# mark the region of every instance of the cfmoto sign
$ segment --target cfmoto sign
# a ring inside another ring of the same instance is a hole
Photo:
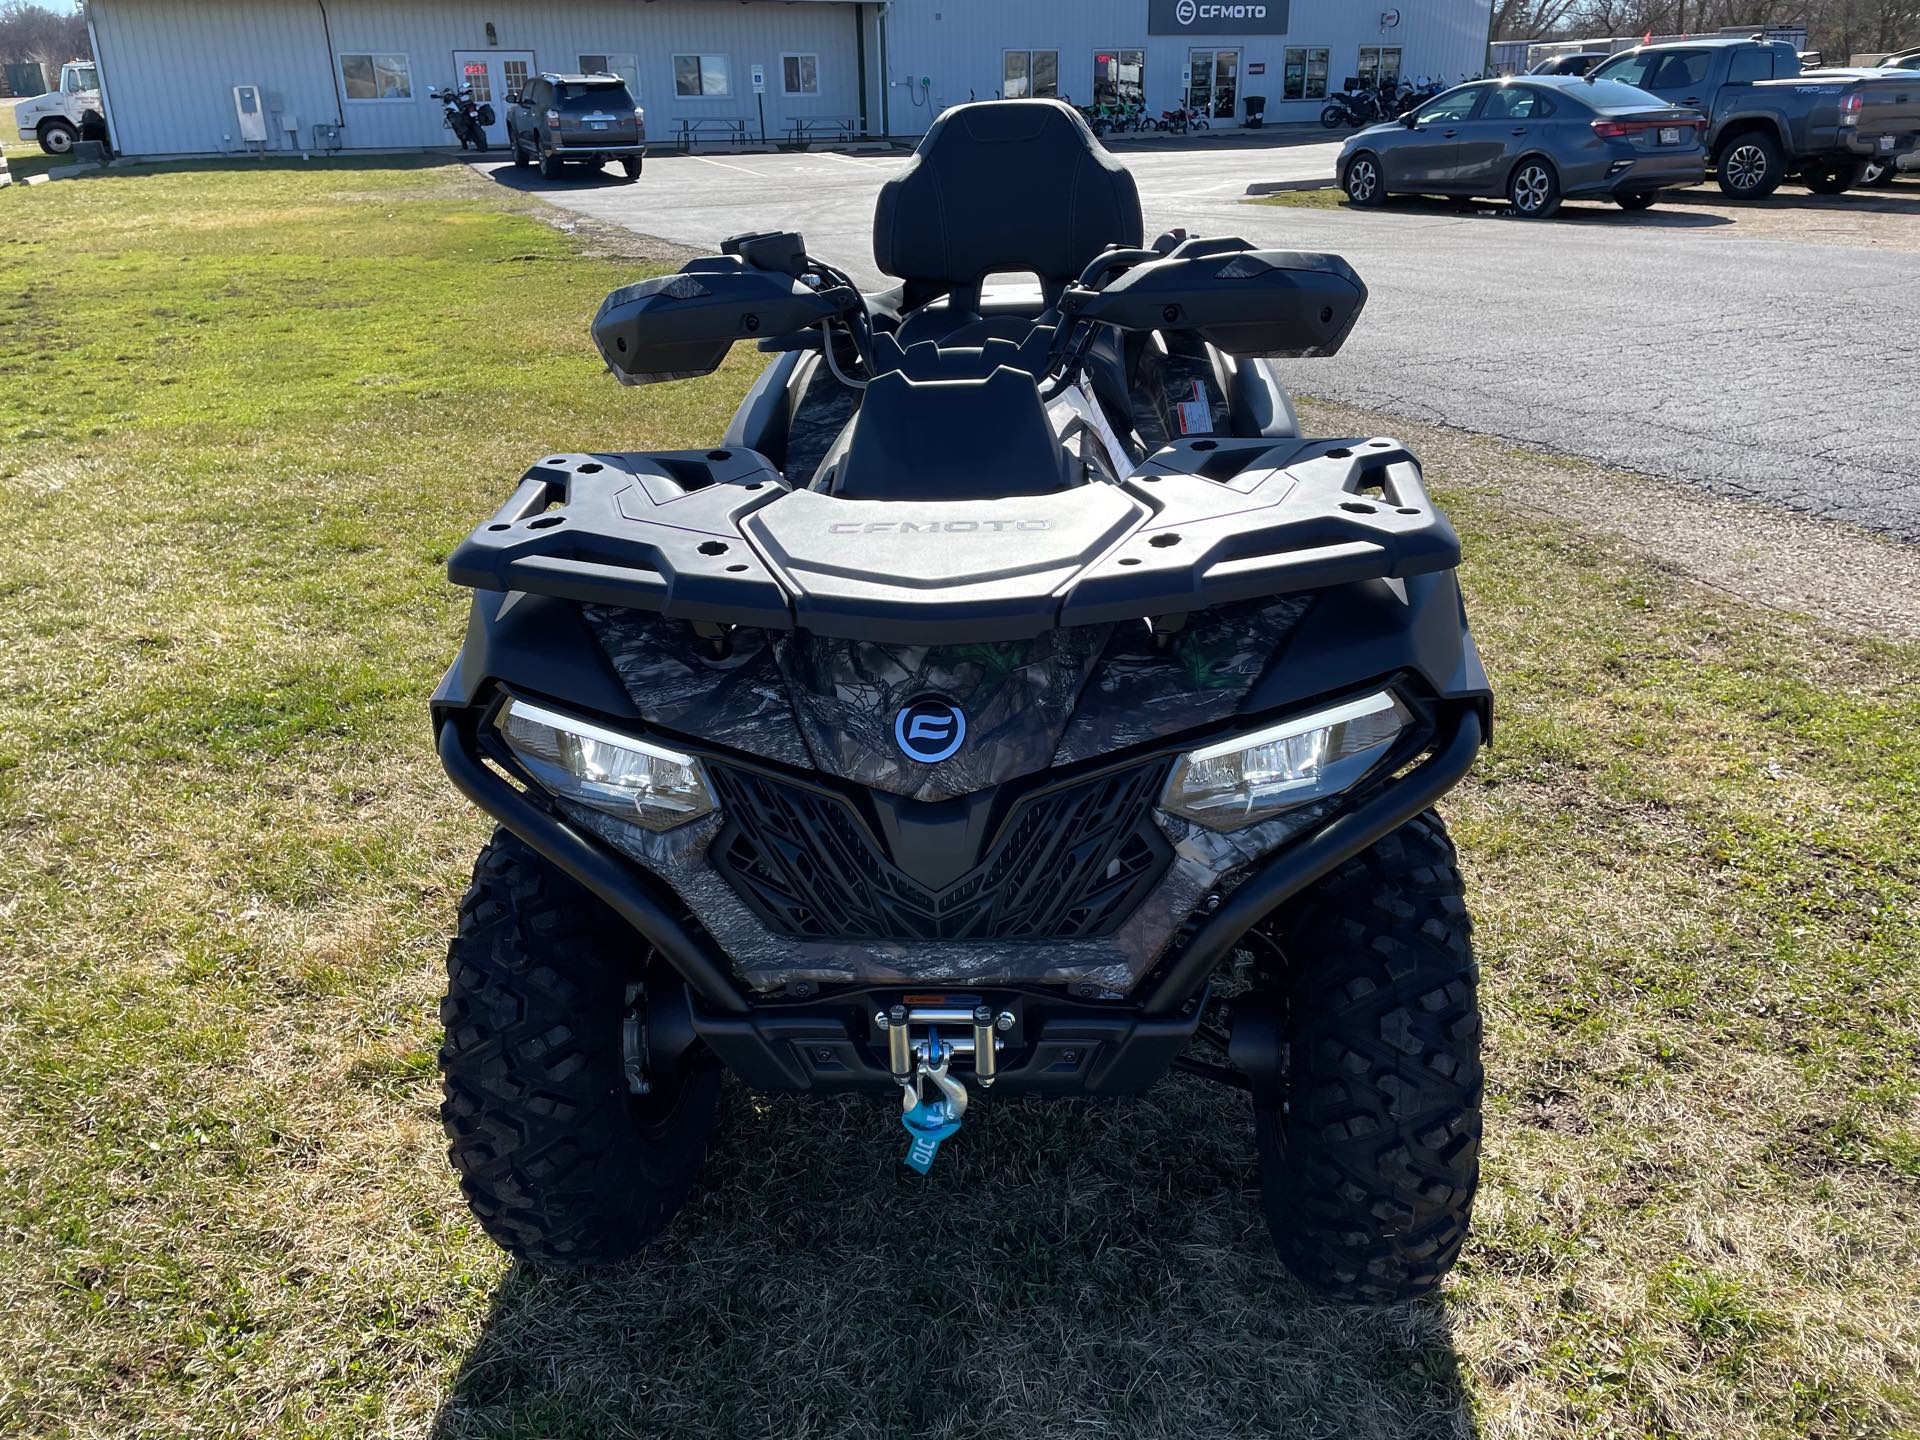
[[[1148,0],[1149,34],[1172,35],[1247,35],[1286,34],[1288,26],[1288,0]]]

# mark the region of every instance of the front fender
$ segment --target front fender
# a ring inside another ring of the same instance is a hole
[[[639,715],[576,603],[522,592],[474,592],[465,642],[432,696],[435,717],[476,704],[491,682],[533,694],[563,697],[574,707],[592,710],[611,718],[638,720]]]

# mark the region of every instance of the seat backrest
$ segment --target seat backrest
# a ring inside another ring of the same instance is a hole
[[[1081,115],[1057,100],[1006,100],[965,104],[945,111],[929,129],[906,168],[881,188],[874,223],[874,251],[877,268],[924,292],[969,291],[990,273],[1034,272],[1053,293],[1108,245],[1140,246],[1144,225],[1133,175],[1101,148]]]

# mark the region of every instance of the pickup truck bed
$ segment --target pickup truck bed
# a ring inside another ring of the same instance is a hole
[[[1672,104],[1697,109],[1709,117],[1707,143],[1722,191],[1737,199],[1757,199],[1771,193],[1785,179],[1796,176],[1821,193],[1839,193],[1857,182],[1867,160],[1897,156],[1920,149],[1920,73],[1846,69],[1801,70],[1797,54],[1785,43],[1715,38],[1641,47],[1614,56],[1590,74],[1637,86]]]

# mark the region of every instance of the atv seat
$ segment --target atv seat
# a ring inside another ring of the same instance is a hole
[[[1082,473],[1064,459],[1032,380],[1047,356],[1029,344],[1037,326],[1053,327],[1060,295],[1105,249],[1142,247],[1143,220],[1134,177],[1100,146],[1080,114],[1056,100],[977,102],[949,109],[934,122],[906,167],[880,189],[872,234],[876,265],[902,283],[866,301],[886,356],[913,354],[932,341],[958,368],[922,361],[857,391],[842,385],[826,365],[794,353],[762,388],[767,392],[729,432],[729,441],[773,458],[790,484],[817,487],[846,499],[963,499],[1046,494],[1082,483]],[[1083,358],[1090,391],[1120,436],[1136,435],[1147,450],[1191,434],[1296,435],[1290,402],[1265,362],[1235,363],[1193,335],[1099,335]],[[951,407],[939,431],[921,435],[927,387],[936,387]],[[1027,374],[1028,385],[989,375],[996,363]]]
[[[1139,246],[1143,236],[1142,214],[1133,175],[1102,149],[1080,114],[1056,100],[1010,100],[966,104],[948,110],[935,121],[905,169],[882,187],[875,212],[873,244],[877,268],[902,280],[902,332],[902,343],[935,338],[979,317],[981,284],[990,274],[1034,274],[1041,284],[1042,308],[1049,306],[1094,257],[1111,245]],[[951,302],[943,317],[914,315],[944,295]]]

